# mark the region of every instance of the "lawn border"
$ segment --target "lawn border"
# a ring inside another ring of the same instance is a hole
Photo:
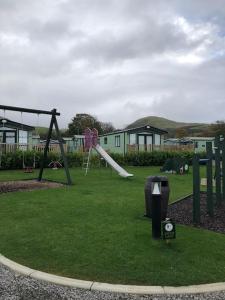
[[[136,294],[154,295],[165,294],[195,294],[215,292],[225,291],[225,282],[206,284],[174,287],[170,286],[146,286],[124,285],[115,284],[103,283],[92,281],[88,281],[59,276],[47,273],[32,269],[17,263],[11,260],[0,254],[0,264],[4,265],[16,273],[27,276],[31,278],[54,284],[76,288],[86,289],[92,291],[100,291],[117,293]]]

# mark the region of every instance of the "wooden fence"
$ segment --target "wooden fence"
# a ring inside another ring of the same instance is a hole
[[[127,145],[127,151],[130,152],[141,152],[146,151],[144,152],[159,151],[167,151],[171,152],[180,151],[194,151],[194,146],[193,144],[185,145],[154,145],[150,144],[146,145],[141,145],[135,144],[133,145]]]
[[[127,145],[127,149],[128,153],[133,152],[142,152],[163,151],[168,151],[172,152],[177,151],[194,151],[194,146],[192,145],[169,145],[171,146],[165,145],[140,145],[136,144],[134,145]],[[18,150],[26,151],[29,150],[34,150],[38,152],[40,152],[44,151],[45,144],[39,144],[35,145],[29,144],[10,144],[0,143],[0,151],[3,153],[9,153],[14,152]],[[81,146],[75,150],[76,149],[71,149],[71,147],[65,144],[63,144],[64,150],[66,153],[69,152],[80,152],[80,153],[84,151],[82,146]],[[59,153],[60,149],[59,144],[50,144],[49,147],[49,152]]]
[[[33,150],[37,152],[41,152],[44,151],[45,144],[30,145],[32,144],[10,144],[0,143],[0,151],[3,153],[10,153],[14,152],[18,150],[24,151]],[[49,147],[49,152],[60,153],[60,148],[59,144],[50,144]],[[62,146],[64,147],[64,151],[67,152],[67,145],[65,144]]]

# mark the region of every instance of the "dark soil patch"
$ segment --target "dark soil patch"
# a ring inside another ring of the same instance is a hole
[[[180,224],[189,225],[201,228],[210,230],[221,233],[225,233],[225,203],[222,203],[219,207],[215,205],[214,208],[214,217],[210,217],[207,212],[206,199],[206,193],[201,193],[200,203],[201,217],[201,221],[199,225],[193,224],[193,218],[192,214],[193,208],[193,197],[191,196],[177,202],[170,204],[168,207],[167,217],[173,219],[176,223]]]
[[[63,186],[63,184],[54,182],[44,181],[38,182],[40,181],[34,180],[22,180],[20,181],[16,181],[0,182],[0,193],[14,192],[18,191],[22,191],[26,190],[28,191],[38,189],[45,189],[61,187]]]

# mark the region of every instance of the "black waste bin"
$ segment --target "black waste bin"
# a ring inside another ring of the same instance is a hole
[[[170,191],[169,186],[168,178],[165,176],[157,176],[157,180],[161,182],[161,220],[165,220],[166,218]],[[146,211],[145,216],[152,218],[152,195],[153,183],[151,183],[155,181],[156,176],[149,176],[146,181],[145,188],[145,205]]]

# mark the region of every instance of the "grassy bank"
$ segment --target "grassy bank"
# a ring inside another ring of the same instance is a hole
[[[144,185],[147,176],[159,174],[159,167],[143,168],[128,168],[128,171],[136,175],[131,179],[123,179],[108,169],[93,170],[85,177],[82,170],[78,169],[71,170],[74,186],[54,189],[2,194],[0,200],[0,234],[1,238],[0,253],[18,262],[33,268],[65,276],[106,282],[138,284],[167,285],[184,285],[220,281],[224,281],[225,260],[224,235],[185,226],[177,226],[177,239],[167,246],[163,241],[152,241],[151,236],[151,222],[144,217]],[[168,175],[171,189],[170,202],[190,193],[192,189],[192,175],[183,176],[177,175]],[[36,174],[25,174],[20,171],[0,172],[0,180],[18,179],[31,177]],[[47,178],[54,180],[64,180],[63,170],[56,171],[48,170],[44,172]]]

